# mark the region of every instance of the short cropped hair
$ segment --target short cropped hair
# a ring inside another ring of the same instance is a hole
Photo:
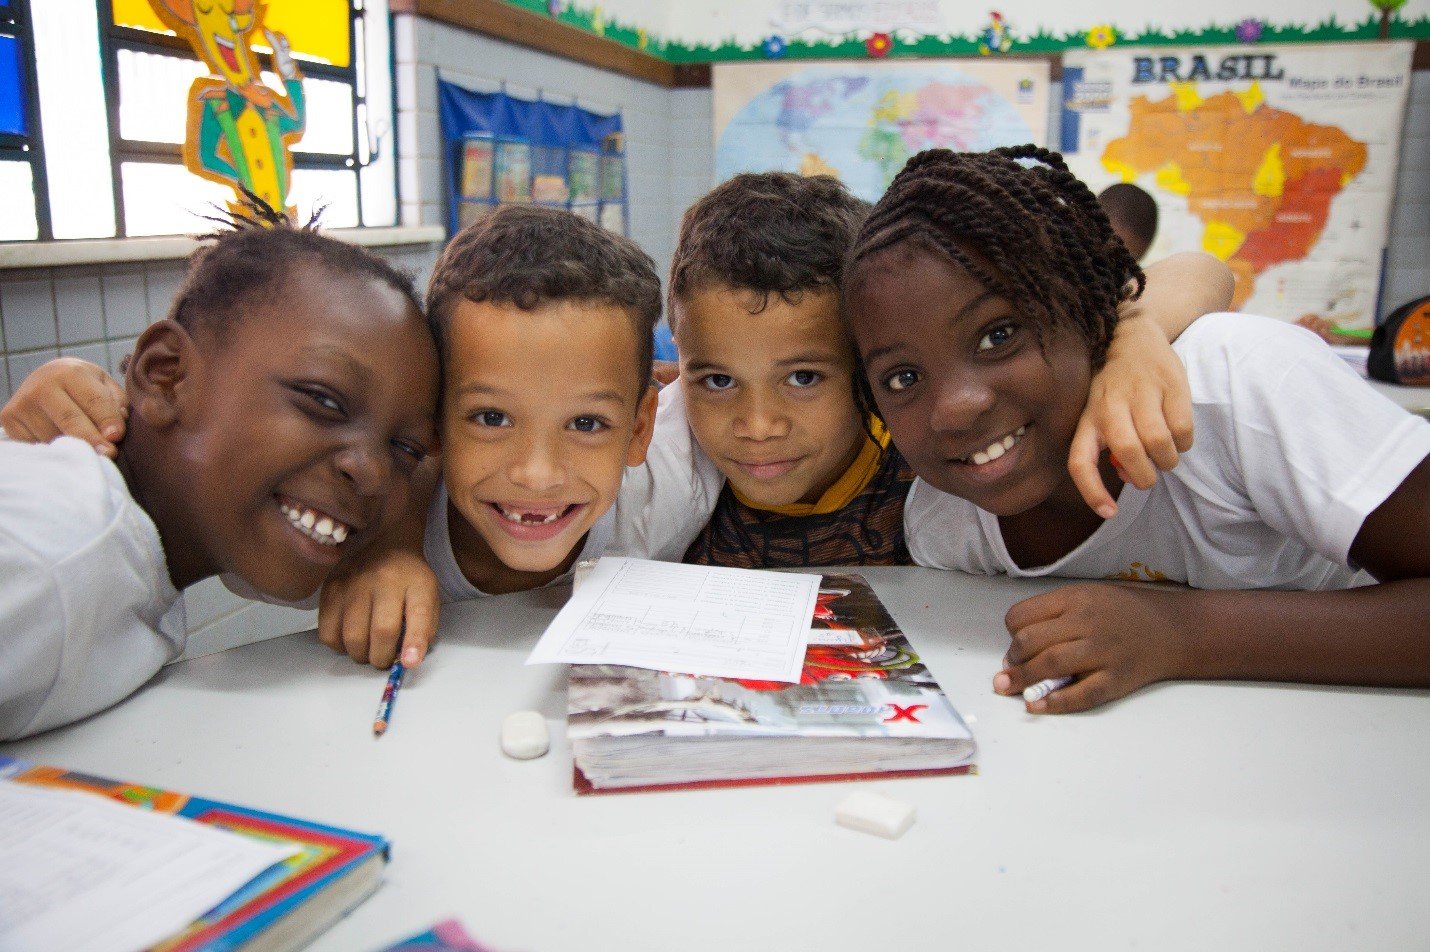
[[[1103,190],[1097,197],[1114,230],[1135,258],[1141,258],[1155,238],[1158,224],[1158,206],[1152,195],[1135,184],[1118,182]]]
[[[450,325],[457,299],[510,304],[528,312],[557,301],[580,300],[606,303],[625,310],[633,323],[637,341],[637,379],[643,384],[650,379],[652,366],[652,333],[662,311],[660,284],[652,259],[633,242],[570,212],[543,206],[505,206],[459,232],[449,243],[434,268],[427,292],[428,317],[445,359]]]
[[[739,174],[709,192],[686,211],[671,269],[670,290],[672,302],[711,287],[753,292],[757,299],[752,313],[762,312],[773,294],[794,305],[808,291],[839,290],[845,258],[871,206],[855,196],[832,175],[806,176],[785,172]]]
[[[397,270],[387,260],[362,248],[322,234],[317,227],[317,214],[304,225],[296,225],[252,195],[229,218],[213,218],[224,227],[199,239],[205,243],[190,256],[183,284],[171,303],[167,316],[192,333],[201,328],[222,343],[226,330],[242,319],[244,313],[254,304],[275,299],[296,269],[310,263],[336,276],[357,276],[387,285],[403,295],[419,315],[421,311],[411,277]]]

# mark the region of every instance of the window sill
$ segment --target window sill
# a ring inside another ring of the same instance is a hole
[[[199,242],[185,235],[139,238],[0,243],[0,270],[184,259],[199,246]],[[445,229],[439,226],[397,226],[324,230],[325,234],[358,245],[370,247],[391,247],[443,242],[446,237]]]

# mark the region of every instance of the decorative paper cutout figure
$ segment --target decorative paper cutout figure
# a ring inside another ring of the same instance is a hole
[[[241,199],[245,189],[274,209],[293,215],[295,210],[287,204],[291,184],[292,162],[290,147],[302,137],[305,124],[305,102],[302,79],[285,36],[263,28],[266,4],[259,0],[149,0],[157,15],[193,48],[213,74],[195,79],[190,89],[186,140],[183,151],[185,166],[197,176],[232,187]],[[261,30],[273,52],[273,63],[287,94],[281,94],[262,82],[258,60],[250,45],[252,36]]]

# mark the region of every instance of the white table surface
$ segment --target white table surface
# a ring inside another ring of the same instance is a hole
[[[564,731],[564,667],[521,664],[566,593],[562,588],[454,606],[445,614],[443,642],[403,689],[390,733],[375,742],[369,728],[384,677],[330,652],[305,633],[173,665],[149,688],[106,715],[0,749],[6,754],[385,833],[395,845],[383,888],[314,944],[315,950],[372,950],[452,915],[499,952],[970,949],[1347,950],[1426,949],[1430,938],[1430,692],[1241,684],[1161,684],[1089,715],[1036,718],[988,687],[1007,643],[1001,618],[1008,605],[1049,586],[915,569],[864,569],[975,732],[980,746],[978,775],[861,783],[575,797]],[[917,824],[892,843],[834,826],[833,806],[855,787],[874,788],[918,806]],[[552,753],[530,763],[507,760],[497,750],[500,718],[523,707],[541,709],[554,729]]]

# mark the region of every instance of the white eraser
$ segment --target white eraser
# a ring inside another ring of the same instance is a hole
[[[545,719],[538,711],[517,711],[507,715],[502,722],[501,735],[501,747],[504,753],[515,759],[534,759],[547,753],[550,745],[549,735]]]
[[[858,791],[850,795],[837,806],[835,817],[837,825],[891,839],[898,839],[913,825],[916,815],[914,806],[879,794],[865,791]]]

